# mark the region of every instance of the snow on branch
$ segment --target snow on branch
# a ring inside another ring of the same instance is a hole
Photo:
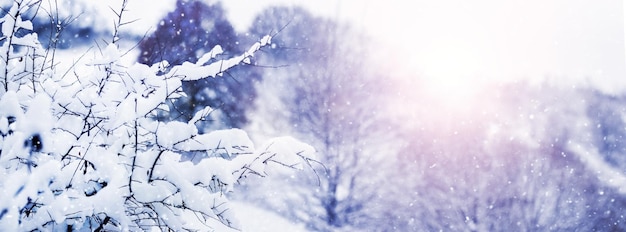
[[[303,169],[303,164],[311,161],[314,151],[311,147],[292,138],[277,138],[257,150],[245,131],[237,129],[215,131],[199,135],[196,122],[205,118],[212,110],[208,107],[196,113],[189,122],[164,122],[156,120],[157,112],[169,110],[165,102],[182,96],[181,81],[218,76],[230,68],[247,61],[258,49],[271,43],[271,36],[264,37],[243,54],[224,60],[214,60],[223,51],[219,45],[194,64],[190,63],[174,66],[167,72],[163,73],[163,62],[152,66],[140,64],[125,64],[119,59],[123,56],[114,42],[94,53],[93,59],[80,68],[75,64],[72,71],[74,75],[61,75],[50,67],[56,67],[32,55],[47,51],[31,40],[37,34],[31,33],[19,38],[15,36],[16,28],[32,28],[32,24],[20,18],[29,5],[16,0],[13,7],[2,19],[2,44],[0,48],[1,66],[5,89],[0,95],[0,228],[9,231],[54,230],[104,230],[108,231],[143,230],[237,230],[241,228],[231,209],[228,196],[240,179],[249,174],[265,175],[264,170],[268,164],[277,163],[292,169]],[[203,153],[205,157],[198,162],[181,161],[181,157],[191,153]],[[18,61],[20,57],[32,61],[30,65],[38,68],[28,70]],[[39,74],[27,76],[24,72]]]
[[[190,81],[197,80],[208,77],[215,77],[220,76],[227,70],[241,63],[250,63],[250,57],[261,48],[271,43],[271,36],[267,35],[257,42],[248,49],[248,51],[243,54],[225,60],[221,60],[205,65],[209,57],[213,58],[214,57],[221,52],[221,47],[217,47],[206,54],[196,63],[185,62],[181,65],[172,68],[169,73],[173,75],[181,75],[185,81]]]

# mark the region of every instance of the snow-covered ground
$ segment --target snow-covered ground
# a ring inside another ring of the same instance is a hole
[[[254,206],[246,202],[237,202],[233,201],[231,204],[235,211],[235,213],[241,221],[243,231],[266,232],[286,231],[295,232],[303,232],[307,231],[303,225],[292,222],[277,214]]]

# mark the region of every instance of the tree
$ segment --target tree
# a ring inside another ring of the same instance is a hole
[[[311,229],[326,231],[346,229],[384,230],[388,225],[382,216],[385,207],[380,204],[385,180],[385,173],[389,149],[382,146],[393,145],[392,136],[382,115],[386,84],[379,78],[375,67],[367,58],[370,51],[365,36],[352,28],[326,19],[314,17],[301,8],[276,7],[265,10],[256,19],[250,34],[254,36],[263,33],[276,33],[273,46],[257,61],[278,65],[282,68],[266,70],[264,80],[258,87],[267,91],[267,86],[279,86],[265,96],[260,96],[259,109],[254,115],[266,115],[271,123],[258,121],[256,125],[264,130],[268,127],[287,128],[317,148],[320,159],[325,165],[325,169],[316,169],[321,179],[301,178],[283,178],[283,181],[303,183],[298,190],[294,190],[281,202],[270,202],[273,208],[279,208],[281,212],[306,223]],[[290,210],[289,205],[308,205],[307,209],[295,208]],[[311,189],[317,188],[314,193]],[[284,125],[279,124],[284,120]]]
[[[214,46],[219,45],[226,51],[236,51],[240,49],[237,43],[236,33],[224,14],[224,10],[220,3],[209,5],[201,1],[189,0],[177,0],[175,9],[162,19],[154,33],[144,40],[139,46],[141,52],[138,59],[140,63],[151,65],[166,60],[172,65],[181,64],[186,61],[191,62],[196,62],[202,54],[209,52]]]
[[[162,62],[152,66],[140,64],[125,64],[119,59],[123,54],[116,43],[119,39],[115,34],[111,42],[94,53],[91,61],[80,60],[69,70],[56,70],[56,66],[48,60],[50,52],[42,48],[30,22],[22,19],[22,15],[39,1],[17,0],[2,18],[2,41],[0,51],[0,130],[2,137],[0,157],[0,228],[11,231],[54,230],[92,230],[96,231],[127,230],[227,230],[240,228],[237,220],[230,209],[228,200],[235,184],[248,175],[265,175],[265,166],[269,163],[278,163],[288,167],[304,166],[310,161],[311,147],[288,137],[274,139],[256,149],[244,131],[233,129],[199,133],[196,123],[204,119],[211,110],[207,109],[195,113],[188,122],[155,120],[159,111],[168,110],[165,101],[180,97],[182,82],[216,76],[247,60],[259,49],[270,44],[271,36],[266,36],[252,45],[244,54],[225,59],[216,59],[216,50],[203,54],[198,62],[171,66],[168,70],[163,69]],[[210,157],[197,163],[180,161],[182,153],[205,152]],[[116,28],[125,24],[122,17],[125,12],[126,1],[117,13]]]
[[[594,146],[598,148],[598,152],[603,155],[603,159],[612,166],[614,166],[622,170],[626,167],[626,146],[623,141],[626,139],[626,131],[623,130],[626,128],[626,122],[624,122],[624,116],[626,116],[626,111],[623,106],[625,101],[624,96],[608,96],[598,91],[588,91],[587,96],[589,103],[586,114],[588,115],[591,124],[596,126],[589,129],[593,135],[593,140]]]
[[[171,65],[178,65],[186,61],[195,62],[205,53],[218,45],[224,50],[239,53],[243,51],[236,34],[230,23],[226,18],[223,8],[220,3],[208,5],[202,1],[192,0],[178,0],[174,11],[170,13],[162,20],[154,33],[139,44],[140,52],[139,62],[149,65],[165,60]],[[239,127],[244,125],[247,121],[245,110],[250,107],[256,95],[253,85],[260,77],[254,70],[247,68],[243,64],[222,73],[226,78],[209,78],[183,82],[183,90],[186,95],[169,104],[172,109],[167,118],[177,120],[189,120],[192,113],[209,106],[216,110],[211,114],[213,121],[199,126],[202,132],[206,126],[210,129]]]
[[[86,46],[92,45],[93,41],[99,38],[106,37],[112,33],[108,24],[110,21],[97,16],[100,12],[95,12],[100,9],[93,4],[87,1],[77,0],[69,0],[65,1],[40,1],[36,2],[36,7],[40,9],[34,11],[24,12],[23,18],[27,19],[33,23],[33,31],[37,33],[40,42],[45,49],[67,49],[71,47]],[[12,6],[13,0],[0,1],[0,7],[8,9]],[[104,22],[108,26],[102,26],[103,20]]]
[[[410,206],[400,210],[408,213],[403,217],[413,219],[405,225],[410,230],[507,231],[511,230],[530,231],[613,230],[623,228],[624,223],[612,208],[623,206],[623,199],[616,190],[602,183],[578,149],[571,147],[581,141],[588,141],[584,104],[570,104],[585,102],[584,95],[577,91],[545,85],[539,87],[522,84],[500,85],[502,91],[487,94],[491,104],[482,106],[481,114],[456,116],[433,122],[429,122],[405,137],[412,138],[403,154],[404,166],[403,172],[412,174],[403,178],[405,186],[411,186],[412,194],[399,195],[411,202]]]

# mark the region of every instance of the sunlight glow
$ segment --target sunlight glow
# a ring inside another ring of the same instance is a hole
[[[422,53],[428,54],[427,59],[414,59],[416,64],[417,71],[423,78],[425,87],[425,91],[446,108],[457,110],[466,110],[470,108],[473,103],[473,97],[479,90],[483,81],[477,68],[480,64],[481,57],[477,57],[477,53],[473,51],[469,45],[458,41],[448,40],[441,40],[440,42],[433,44],[430,50],[422,51]]]

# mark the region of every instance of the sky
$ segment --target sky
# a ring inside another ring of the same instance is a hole
[[[536,82],[546,81],[571,86],[592,86],[609,93],[626,92],[626,63],[624,31],[625,27],[624,7],[621,0],[476,0],[472,1],[456,0],[417,0],[413,1],[393,0],[312,0],[229,0],[222,3],[227,11],[227,15],[238,31],[245,31],[257,13],[266,7],[279,4],[303,6],[317,15],[341,20],[356,25],[380,41],[380,50],[392,50],[379,58],[384,62],[398,62],[387,66],[405,70],[409,77],[423,79],[431,84],[436,93],[451,95],[472,89],[484,82],[530,80]],[[128,7],[127,20],[139,19],[129,28],[139,35],[155,28],[161,18],[175,6],[175,0],[161,0],[156,4],[150,0],[131,0]],[[96,24],[109,25],[112,14],[109,5],[116,9],[114,1],[73,0],[88,4],[72,4],[70,0],[59,0],[60,3],[75,8],[93,8],[100,14],[109,14]],[[83,15],[81,21],[89,22],[89,15]]]
[[[397,50],[413,73],[433,82],[456,91],[462,86],[469,86],[485,81],[513,81],[523,79],[535,81],[547,81],[570,85],[591,85],[608,93],[626,92],[626,63],[624,41],[624,8],[621,0],[512,0],[508,1],[488,0],[465,1],[461,0],[419,1],[328,0],[308,1],[286,0],[260,0],[251,2],[243,0],[231,0],[224,3],[236,27],[241,30],[249,25],[254,12],[268,5],[275,4],[303,5],[317,14],[348,21],[357,25],[380,39],[385,45]]]

